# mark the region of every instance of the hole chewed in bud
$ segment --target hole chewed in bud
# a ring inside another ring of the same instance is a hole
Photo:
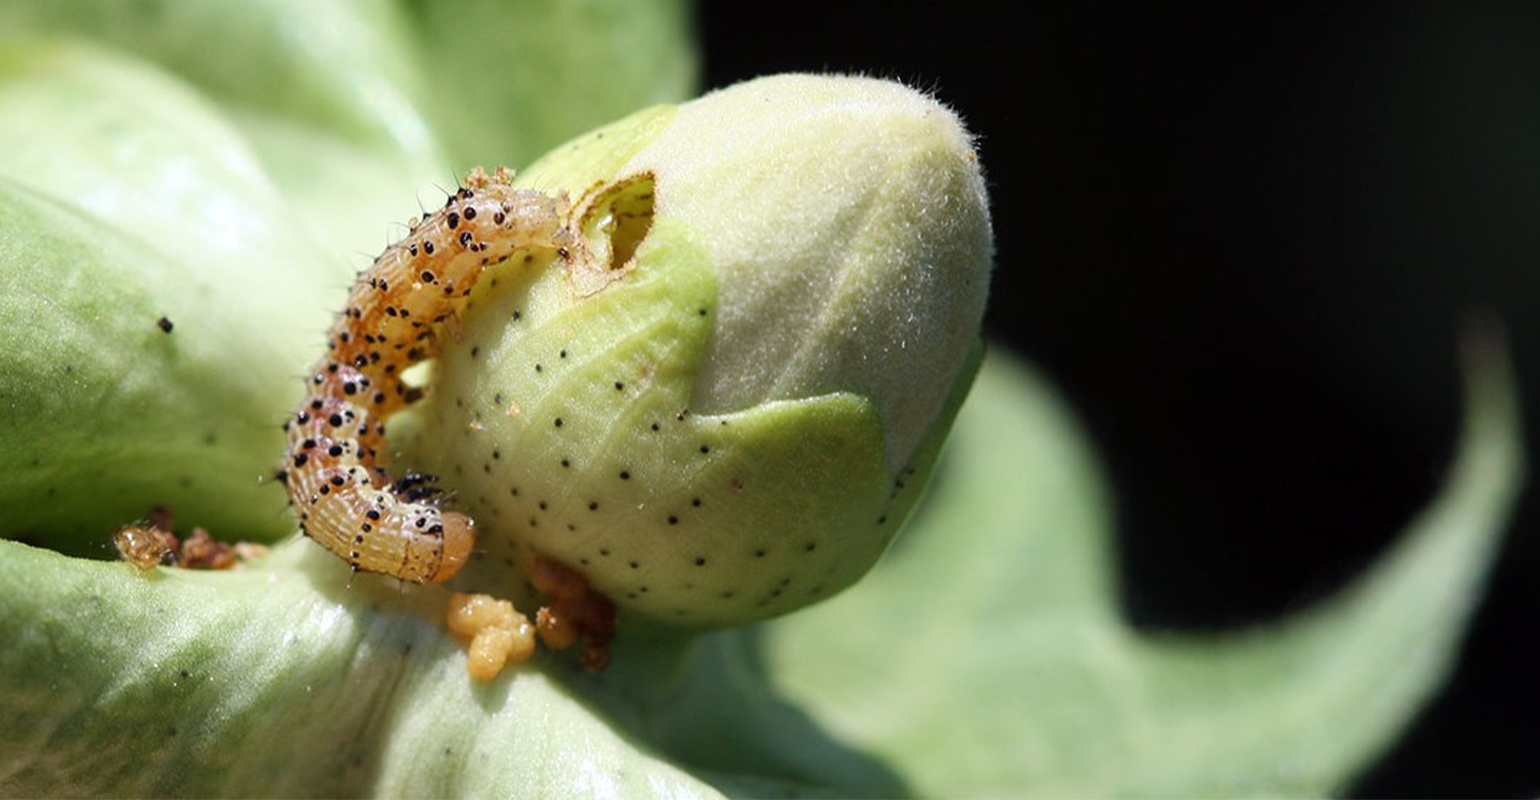
[[[590,189],[578,226],[588,257],[572,262],[569,277],[578,296],[583,297],[595,294],[635,266],[635,254],[652,229],[654,214],[655,182],[651,173],[643,173],[617,181],[599,184]]]

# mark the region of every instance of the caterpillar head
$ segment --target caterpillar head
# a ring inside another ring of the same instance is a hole
[[[457,574],[470,558],[476,543],[476,538],[473,520],[465,515],[451,512],[443,515],[442,520],[443,529],[441,559],[435,572],[430,578],[430,582],[441,582]]]

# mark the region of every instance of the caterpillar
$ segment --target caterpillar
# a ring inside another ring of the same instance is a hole
[[[386,249],[353,283],[346,308],[330,331],[327,352],[308,377],[309,395],[283,425],[287,438],[286,462],[277,474],[298,512],[302,532],[348,562],[357,571],[380,573],[417,583],[440,582],[454,575],[468,559],[475,542],[474,522],[468,515],[439,508],[443,495],[429,476],[408,473],[393,481],[381,466],[386,418],[420,398],[421,392],[403,382],[402,374],[414,364],[437,356],[481,274],[522,250],[549,249],[565,257],[575,237],[565,222],[569,205],[565,196],[511,188],[512,172],[500,166],[490,177],[479,166],[467,175],[464,186],[449,196],[444,207],[415,221],[406,237]]]

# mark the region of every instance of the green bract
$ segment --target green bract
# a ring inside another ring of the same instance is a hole
[[[626,615],[610,670],[596,676],[548,653],[482,687],[466,679],[463,650],[441,628],[448,591],[359,574],[294,531],[270,474],[293,403],[350,279],[417,209],[474,163],[524,163],[586,128],[683,95],[690,73],[684,7],[665,3],[61,3],[15,1],[0,7],[0,535],[0,795],[758,796],[1313,795],[1339,790],[1390,744],[1445,677],[1521,477],[1514,396],[1496,349],[1475,348],[1465,431],[1446,489],[1391,552],[1338,596],[1284,620],[1237,634],[1149,637],[1119,616],[1107,487],[1073,416],[1032,369],[999,352],[984,359],[909,527],[857,587],[795,615],[704,635]],[[570,454],[593,477],[549,482],[538,530],[558,526],[553,505],[607,477],[599,458],[634,455],[636,474],[613,498],[639,514],[724,465],[697,459],[778,447],[800,464],[839,454],[853,498],[924,463],[970,372],[978,298],[977,271],[895,272],[891,266],[971,263],[987,245],[965,142],[938,107],[898,86],[868,81],[783,78],[632,116],[526,169],[523,181],[607,208],[584,229],[599,268],[573,279],[552,271],[487,285],[438,373],[434,405],[398,431],[422,459],[441,459],[458,502],[475,505],[487,449],[445,447],[504,429],[523,444],[495,459],[561,474],[559,439],[518,428],[563,404],[609,438]],[[223,537],[281,540],[270,555],[232,573],[137,568],[108,560],[107,532],[161,502]],[[732,513],[789,533],[787,502],[759,504],[747,479],[738,512],[730,489],[680,514]],[[831,467],[791,471],[761,457],[735,464],[824,497]],[[734,93],[787,92],[780,108],[731,112]],[[455,396],[486,404],[474,438],[456,415]],[[503,497],[487,497],[487,530],[514,525]],[[652,416],[673,406],[665,446],[647,445]],[[854,150],[845,137],[852,114],[870,114]],[[724,419],[736,438],[698,440]]]
[[[521,185],[572,188],[586,244],[567,268],[504,268],[483,282],[462,322],[462,338],[439,359],[435,387],[400,463],[448,477],[464,507],[480,521],[481,568],[458,584],[503,592],[523,581],[517,565],[536,552],[576,568],[622,608],[681,624],[731,624],[785,613],[834,594],[864,575],[899,529],[930,473],[941,440],[972,378],[992,251],[985,194],[968,137],[952,114],[931,99],[889,81],[788,75],[741,84],[676,108],[651,109],[564,146],[529,169]]]

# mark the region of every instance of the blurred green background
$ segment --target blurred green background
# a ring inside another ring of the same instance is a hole
[[[1458,416],[1457,336],[1470,324],[1496,321],[1508,332],[1532,432],[1540,412],[1540,131],[1540,6],[1519,2],[1268,4],[991,3],[969,0],[938,4],[926,13],[888,15],[818,3],[702,4],[700,21],[708,86],[784,69],[864,71],[932,88],[971,123],[990,180],[1000,249],[988,332],[1046,369],[1080,412],[1112,475],[1127,613],[1144,629],[1226,630],[1306,606],[1354,576],[1431,497],[1449,462]],[[1540,703],[1532,683],[1540,658],[1526,646],[1540,622],[1536,497],[1531,493],[1516,520],[1451,686],[1385,760],[1352,790],[1358,796],[1525,795],[1540,791],[1531,731]]]

